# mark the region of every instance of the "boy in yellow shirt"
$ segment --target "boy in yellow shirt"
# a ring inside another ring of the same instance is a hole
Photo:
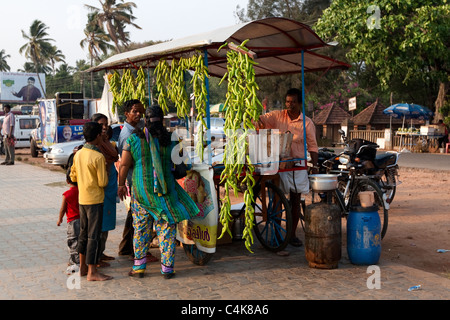
[[[102,138],[102,126],[95,122],[89,122],[84,125],[83,133],[86,143],[82,149],[75,154],[70,176],[73,181],[78,183],[79,193],[80,217],[80,233],[78,243],[78,250],[80,258],[80,276],[87,275],[87,281],[103,281],[112,279],[113,278],[98,272],[97,267],[99,251],[100,237],[102,225],[104,193],[104,188],[108,183],[105,158],[97,147]]]

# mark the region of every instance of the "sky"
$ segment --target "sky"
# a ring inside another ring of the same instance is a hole
[[[49,27],[47,31],[50,38],[55,40],[54,44],[66,57],[65,62],[74,67],[76,61],[82,59],[89,61],[87,50],[83,50],[79,45],[84,36],[84,30],[87,20],[87,10],[85,4],[100,7],[100,0],[66,0],[62,1],[50,0],[17,0],[15,1],[2,1],[2,16],[0,20],[0,51],[5,49],[5,54],[12,56],[6,60],[11,69],[12,73],[22,68],[27,59],[19,53],[19,48],[27,42],[22,36],[22,30],[29,35],[29,28],[34,20],[39,19]],[[133,13],[136,18],[135,23],[143,29],[141,30],[128,26],[131,41],[138,42],[176,39],[189,36],[223,27],[227,27],[239,23],[235,13],[238,4],[241,8],[247,8],[248,0],[130,0],[138,6]]]

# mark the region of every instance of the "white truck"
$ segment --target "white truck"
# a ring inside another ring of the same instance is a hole
[[[38,100],[39,114],[40,123],[36,129],[31,132],[30,143],[30,148],[32,157],[38,157],[39,152],[44,153],[54,144],[68,141],[83,140],[83,126],[96,111],[96,101],[91,99],[84,99],[82,93],[68,93],[57,93],[55,99],[46,99]]]
[[[32,131],[38,127],[39,123],[39,116],[35,115],[15,115],[14,134],[15,139],[16,137],[16,143],[15,148],[30,148],[30,136]],[[2,124],[5,116],[0,116],[0,129],[1,131]],[[1,147],[0,154],[3,154],[4,152],[2,143],[0,142]],[[3,137],[4,133],[0,131],[0,140]]]

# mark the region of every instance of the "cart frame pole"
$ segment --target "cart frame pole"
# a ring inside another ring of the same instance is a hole
[[[301,71],[302,91],[302,105],[303,121],[304,149],[305,153],[304,157],[306,162],[307,162],[307,151],[306,130],[306,123],[305,104],[305,100],[306,102],[305,95],[305,79],[304,58],[304,51],[302,48],[301,55]]]
[[[207,92],[206,110],[207,118],[207,128],[208,126],[207,135],[207,152],[209,156],[208,161],[208,165],[212,166],[212,159],[211,138],[211,129],[210,108],[210,93],[209,82],[209,78],[205,76],[205,84]],[[206,49],[204,51],[204,63],[207,70],[209,69],[208,53]]]

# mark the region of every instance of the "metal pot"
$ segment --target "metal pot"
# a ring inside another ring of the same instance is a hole
[[[310,185],[313,191],[329,191],[337,189],[338,183],[338,177],[337,175],[327,174],[316,174],[312,175],[309,175]]]

